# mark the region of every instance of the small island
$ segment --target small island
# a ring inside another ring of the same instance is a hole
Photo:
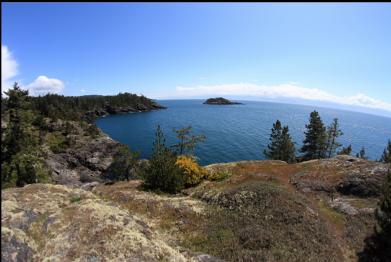
[[[206,100],[203,104],[218,105],[230,105],[237,104],[241,104],[243,103],[235,102],[231,101],[222,97],[219,97],[215,98],[210,98]]]

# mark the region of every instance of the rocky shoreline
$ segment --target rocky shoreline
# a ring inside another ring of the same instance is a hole
[[[156,103],[149,105],[139,103],[134,106],[116,107],[114,107],[109,105],[105,105],[105,107],[101,109],[97,109],[92,111],[89,111],[85,113],[84,118],[94,118],[107,116],[113,114],[129,113],[144,112],[152,111],[153,110],[165,109],[168,107],[165,107]]]

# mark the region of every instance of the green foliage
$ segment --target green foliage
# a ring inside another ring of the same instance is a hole
[[[341,145],[336,139],[340,136],[344,134],[343,133],[339,128],[338,118],[334,118],[333,122],[331,124],[327,129],[327,150],[328,158],[329,158],[334,155],[336,151]]]
[[[386,182],[384,186],[383,194],[381,198],[377,210],[376,208],[375,216],[377,221],[377,225],[375,226],[373,235],[372,235],[365,239],[365,246],[362,252],[358,253],[359,261],[363,262],[370,261],[378,262],[390,260],[391,240],[391,173],[389,169],[386,178]]]
[[[224,170],[217,170],[215,171],[211,171],[206,174],[206,179],[210,181],[221,181],[225,179],[231,175],[226,171]]]
[[[100,131],[99,133],[99,128],[94,124],[90,124],[88,128],[87,129],[87,135],[88,133],[91,137],[95,138],[99,135]]]
[[[90,122],[94,120],[94,116],[93,114],[88,117],[87,112],[90,112],[106,110],[110,111],[112,108],[121,107],[131,107],[137,110],[140,105],[146,106],[152,108],[157,105],[155,102],[143,96],[137,96],[136,94],[124,93],[120,93],[115,96],[82,96],[78,97],[53,94],[48,94],[44,96],[34,97],[29,97],[28,99],[30,103],[29,109],[38,111],[42,116],[50,118],[54,120],[60,119],[67,120],[86,120]]]
[[[38,142],[33,130],[33,123],[40,124],[40,119],[37,120],[33,112],[28,109],[29,105],[28,100],[28,91],[23,90],[15,83],[14,87],[6,92],[8,98],[4,101],[8,110],[9,118],[8,128],[5,130],[1,145],[2,181],[2,188],[13,186],[24,186],[25,184],[48,181],[50,176],[40,157],[41,152],[38,146]]]
[[[14,156],[10,164],[4,163],[4,166],[2,163],[2,188],[5,188],[13,186],[23,186],[27,184],[36,183],[45,183],[50,181],[50,173],[44,165],[41,159],[33,152],[20,152]]]
[[[182,171],[179,166],[176,165],[176,156],[170,149],[166,147],[165,143],[165,139],[162,131],[159,124],[158,125],[155,138],[153,153],[148,166],[145,172],[145,179],[144,184],[146,188],[154,190],[158,190],[164,192],[171,193],[175,193],[179,191],[184,188],[184,183],[182,173]]]
[[[273,125],[273,126],[269,140],[271,140],[267,148],[264,152],[267,158],[275,160],[282,160],[287,162],[292,163],[296,161],[294,144],[290,135],[288,126],[281,127],[281,123],[278,119]]]
[[[391,141],[389,138],[387,146],[384,150],[382,155],[380,159],[381,162],[387,163],[391,163]]]
[[[75,197],[71,197],[70,202],[71,203],[76,203],[81,201],[82,200],[81,196],[73,196]]]
[[[51,151],[54,153],[60,153],[65,152],[65,151],[68,146],[68,142],[70,141],[67,141],[65,136],[58,132],[51,132],[53,133],[49,133],[47,137],[47,142]]]
[[[358,158],[367,159],[365,149],[363,146],[360,150],[360,152],[356,154],[357,159]]]
[[[128,180],[133,177],[136,177],[136,167],[137,161],[139,157],[139,152],[132,152],[126,145],[121,145],[115,154],[112,163],[109,167],[106,172],[105,177],[111,180]]]
[[[301,151],[304,155],[302,157],[303,160],[318,159],[326,157],[327,145],[327,138],[326,129],[317,111],[313,111],[310,115],[310,122],[306,126],[305,137]]]
[[[350,145],[347,147],[343,147],[342,150],[337,153],[339,155],[350,155],[352,151],[352,146]]]
[[[174,129],[174,131],[177,135],[178,140],[180,141],[178,143],[173,145],[172,147],[176,149],[177,154],[181,155],[184,154],[193,154],[195,147],[198,142],[203,142],[207,138],[203,135],[190,135],[192,131],[192,127],[190,124],[189,126],[181,129]]]

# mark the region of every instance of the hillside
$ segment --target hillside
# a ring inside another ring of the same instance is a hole
[[[281,161],[246,161],[206,166],[209,172],[224,172],[229,176],[223,181],[206,181],[196,187],[188,189],[174,196],[142,191],[139,187],[141,180],[118,182],[112,185],[86,185],[79,187],[61,185],[35,184],[2,190],[2,261],[25,261],[33,256],[32,262],[49,258],[53,261],[216,261],[224,260],[229,261],[356,261],[356,253],[362,249],[364,237],[371,231],[374,223],[373,213],[388,165],[347,156],[339,156],[331,159],[309,161],[296,164],[287,164]]]

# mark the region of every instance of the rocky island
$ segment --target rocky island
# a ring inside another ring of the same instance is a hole
[[[210,98],[206,100],[203,104],[216,105],[228,105],[241,104],[243,103],[235,102],[231,101],[222,97],[218,97],[216,98]]]

